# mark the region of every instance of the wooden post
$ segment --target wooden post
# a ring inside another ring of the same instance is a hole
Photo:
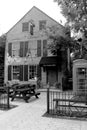
[[[70,49],[68,47],[67,52],[67,56],[68,68],[69,73],[70,71]]]
[[[49,82],[47,85],[47,113],[49,113]]]
[[[9,86],[7,86],[7,108],[9,109],[10,108],[9,103]]]

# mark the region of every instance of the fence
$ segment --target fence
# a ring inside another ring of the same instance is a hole
[[[0,110],[6,110],[10,109],[10,102],[9,97],[10,99],[9,94],[9,87],[5,88],[4,87],[0,87]]]
[[[47,89],[47,113],[50,114],[60,116],[76,117],[78,117],[83,118],[83,117],[87,118],[87,94],[82,94],[82,92],[75,93],[70,91],[64,92],[57,90],[50,90],[48,87]]]

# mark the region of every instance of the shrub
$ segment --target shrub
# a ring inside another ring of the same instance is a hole
[[[55,88],[57,89],[61,89],[61,83],[55,82],[54,85]]]

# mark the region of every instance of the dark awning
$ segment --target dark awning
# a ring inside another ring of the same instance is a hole
[[[61,62],[59,57],[55,56],[50,56],[48,57],[42,57],[39,64],[41,65],[39,66],[48,66],[51,65],[49,66],[53,65],[51,66],[56,65],[61,63]]]

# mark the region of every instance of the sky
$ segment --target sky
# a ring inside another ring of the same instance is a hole
[[[37,7],[51,17],[60,23],[63,24],[65,23],[65,19],[64,18],[60,12],[61,12],[59,6],[58,8],[58,4],[55,2],[52,1],[54,0],[1,0],[0,3],[0,35],[1,35],[9,31],[11,27],[12,28],[27,12],[34,6],[36,6]],[[60,22],[62,19],[62,23]]]

